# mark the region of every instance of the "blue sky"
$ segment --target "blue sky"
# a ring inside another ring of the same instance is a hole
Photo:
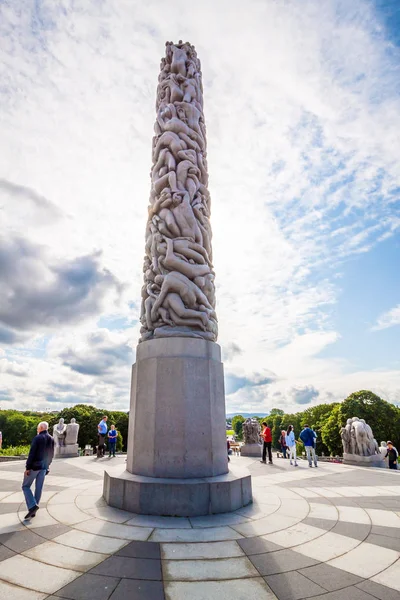
[[[355,390],[369,388],[392,402],[400,403],[400,296],[398,268],[400,261],[400,6],[397,0],[264,1],[210,0],[195,4],[178,0],[167,7],[160,1],[119,0],[70,2],[66,0],[0,1],[2,137],[0,147],[0,407],[56,409],[79,401],[128,410],[130,374],[139,332],[140,296],[157,78],[166,40],[186,39],[195,44],[203,69],[219,331],[225,366],[228,412],[266,412],[276,405],[290,412],[321,402],[339,401]]]
[[[347,262],[343,267],[339,285],[341,289],[332,316],[333,325],[340,335],[340,339],[322,352],[320,356],[327,357],[341,356],[359,368],[381,369],[388,365],[399,368],[400,364],[400,342],[399,327],[394,326],[377,331],[371,330],[375,323],[377,314],[385,313],[398,303],[400,296],[400,279],[397,275],[398,267],[400,263],[400,241],[391,237],[375,247],[370,251]]]

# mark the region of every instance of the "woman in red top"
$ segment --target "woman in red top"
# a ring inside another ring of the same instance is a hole
[[[261,462],[265,464],[266,462],[266,453],[268,448],[269,464],[273,465],[272,458],[272,435],[270,427],[268,426],[266,422],[262,422],[263,428],[262,434],[263,440],[263,449],[262,458]]]

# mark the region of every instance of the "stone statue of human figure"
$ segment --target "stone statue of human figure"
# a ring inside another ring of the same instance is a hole
[[[253,418],[247,418],[243,424],[243,433],[245,444],[258,444],[260,437],[260,426],[258,420]]]
[[[79,428],[79,424],[77,424],[75,418],[71,418],[71,419],[70,423],[66,425],[66,431],[65,444],[68,445],[73,444],[77,444]]]
[[[60,417],[58,424],[54,425],[53,428],[53,436],[57,445],[60,446],[64,446],[65,444],[65,440],[67,427],[64,423],[64,419]]]

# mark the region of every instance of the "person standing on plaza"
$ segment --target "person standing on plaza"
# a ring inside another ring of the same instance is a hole
[[[296,444],[294,430],[292,425],[289,425],[288,429],[286,433],[286,444],[288,448],[289,452],[290,463],[292,466],[294,459],[294,466],[296,467],[298,466],[297,461]]]
[[[286,460],[287,456],[287,452],[286,435],[286,431],[282,430],[281,433],[281,437],[280,435],[279,441],[283,455],[283,456]]]
[[[98,441],[97,456],[98,458],[103,457],[104,457],[105,453],[105,442],[107,434],[108,429],[107,422],[108,417],[103,415],[102,419],[98,425]]]
[[[389,463],[389,469],[392,469],[397,470],[398,468],[398,452],[391,441],[387,441],[387,450],[386,457],[388,457]]]
[[[54,453],[54,439],[48,432],[48,422],[40,422],[37,428],[37,434],[32,441],[30,451],[27,459],[22,486],[28,512],[24,519],[29,519],[35,517],[39,507],[45,477],[49,471],[49,467],[53,459]],[[35,480],[35,494],[32,493],[31,486]]]
[[[263,447],[262,458],[261,462],[265,464],[266,462],[266,453],[268,449],[269,464],[273,465],[272,456],[272,435],[271,430],[267,423],[264,422],[262,423],[263,427],[262,435],[263,441]]]
[[[317,462],[317,458],[315,450],[315,445],[316,435],[314,431],[308,426],[310,425],[305,425],[304,429],[301,432],[299,436],[305,447],[306,452],[309,465],[310,468],[312,468],[312,463],[313,461],[316,468],[318,466]]]
[[[108,433],[109,454],[109,457],[113,456],[114,457],[115,457],[116,445],[118,433],[116,429],[115,430],[115,425],[111,425],[110,430]]]

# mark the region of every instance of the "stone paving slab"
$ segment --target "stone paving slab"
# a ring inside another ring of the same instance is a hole
[[[264,576],[288,572],[318,564],[319,561],[297,553],[288,549],[265,554],[250,555],[249,558],[260,574]]]
[[[27,587],[35,591],[49,594],[53,593],[63,586],[72,581],[80,575],[78,571],[61,568],[38,562],[34,560],[21,555],[17,555],[13,557],[5,560],[0,563],[0,580],[23,587]]]
[[[4,581],[0,581],[0,598],[7,600],[44,600],[47,598],[47,594],[37,592],[31,589],[24,588],[10,584]]]
[[[133,541],[120,549],[115,553],[115,556],[121,556],[134,558],[153,559],[161,559],[161,555],[160,544],[152,542]]]
[[[181,581],[196,581],[219,580],[226,580],[239,579],[258,576],[258,572],[250,560],[246,557],[239,557],[210,560],[205,560],[201,559],[195,560],[163,560],[163,575],[164,581],[176,580]]]
[[[315,583],[310,580],[296,571],[278,574],[267,576],[265,580],[277,597],[281,600],[299,600],[303,598],[307,598],[325,593],[326,589]]]
[[[89,457],[54,461],[51,473],[46,479],[40,510],[32,521],[24,521],[26,509],[22,500],[21,486],[24,463],[0,464],[0,598],[7,600],[164,600],[296,600],[311,598],[318,600],[400,600],[400,480],[397,473],[326,463],[310,470],[303,460],[296,469],[283,460],[275,460],[274,466],[266,466],[251,458],[231,457],[253,475],[254,503],[231,514],[186,519],[137,515],[106,506],[102,494],[103,472],[110,462]],[[124,468],[124,457],[112,461],[111,470]]]
[[[363,581],[362,578],[352,574],[344,572],[341,570],[323,563],[315,566],[308,567],[300,570],[300,573],[315,583],[329,591],[336,591],[359,583]]]
[[[180,560],[209,559],[230,558],[244,556],[244,552],[236,541],[226,541],[224,542],[190,543],[170,544],[166,543],[162,545],[162,558],[166,560]]]
[[[247,600],[251,599],[264,600],[276,600],[276,597],[264,581],[260,578],[242,580],[211,582],[209,581],[199,584],[195,582],[168,582],[165,584],[166,600],[172,600]]]
[[[3,545],[0,545],[0,562],[9,558],[16,555],[16,554],[14,551]]]
[[[162,580],[161,564],[161,560],[141,558],[118,556],[111,556],[92,570],[91,573],[100,575],[113,576],[121,578],[153,580]]]
[[[366,580],[359,584],[357,584],[357,587],[375,598],[377,598],[380,600],[399,600],[400,596],[398,591],[394,589],[390,588],[385,585],[378,584],[370,580]]]
[[[116,577],[107,577],[99,575],[85,574],[76,579],[71,583],[57,591],[56,595],[52,598],[66,598],[70,600],[108,600],[111,595],[120,582],[120,579]],[[125,598],[129,598],[128,594]]]
[[[85,572],[107,559],[107,555],[89,551],[81,550],[60,544],[58,544],[53,541],[46,541],[44,543],[24,552],[22,555],[48,565]]]

